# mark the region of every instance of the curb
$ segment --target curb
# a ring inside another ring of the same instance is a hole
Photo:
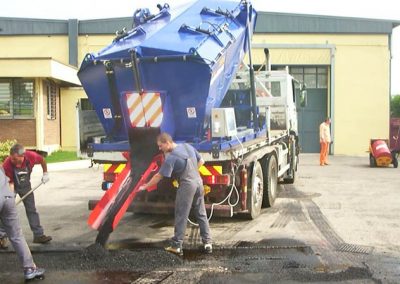
[[[53,163],[48,163],[47,166],[49,172],[60,171],[68,170],[81,169],[89,168],[91,165],[91,161],[90,159],[87,159],[83,160],[78,160],[65,162]]]

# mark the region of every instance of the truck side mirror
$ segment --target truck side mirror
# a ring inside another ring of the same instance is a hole
[[[307,90],[305,84],[302,84],[300,90],[300,106],[302,107],[306,107],[307,105]]]

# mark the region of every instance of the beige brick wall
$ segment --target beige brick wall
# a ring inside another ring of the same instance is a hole
[[[17,141],[25,146],[32,147],[36,146],[36,119],[0,119],[0,141],[11,140],[16,139]]]

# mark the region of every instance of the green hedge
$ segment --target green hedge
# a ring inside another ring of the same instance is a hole
[[[5,158],[9,155],[10,148],[18,141],[14,140],[7,140],[5,141],[0,141],[0,162],[3,162]]]

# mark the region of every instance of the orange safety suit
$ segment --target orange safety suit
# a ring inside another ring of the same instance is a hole
[[[320,136],[320,164],[321,166],[329,164],[328,163],[327,157],[328,155],[329,149],[329,145],[331,142],[330,130],[329,123],[324,122],[320,124],[319,132]]]

